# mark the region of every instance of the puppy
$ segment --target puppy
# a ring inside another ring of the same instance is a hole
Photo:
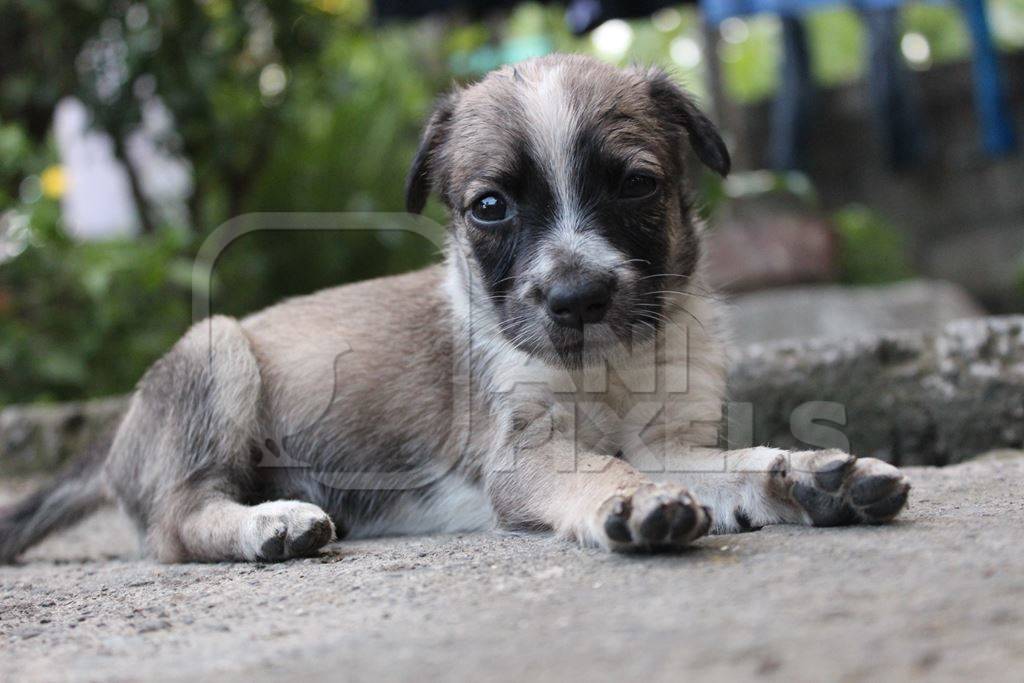
[[[506,67],[440,100],[427,125],[407,183],[407,209],[419,213],[434,191],[451,213],[445,264],[420,271],[331,289],[277,305],[240,321],[217,315],[199,323],[141,379],[112,442],[0,517],[0,560],[9,561],[50,532],[113,496],[137,524],[150,554],[161,561],[279,560],[311,554],[335,537],[476,530],[499,526],[547,529],[583,544],[618,551],[676,549],[702,536],[781,523],[832,525],[889,521],[905,506],[910,484],[897,469],[880,461],[833,451],[789,453],[767,447],[725,452],[717,447],[726,366],[715,301],[701,273],[701,231],[687,187],[684,159],[688,151],[720,175],[729,172],[729,154],[713,125],[671,79],[659,70],[617,69],[588,57],[555,55]]]

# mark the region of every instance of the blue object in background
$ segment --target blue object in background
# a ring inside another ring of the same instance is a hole
[[[772,111],[769,164],[775,170],[796,170],[804,168],[806,160],[803,156],[812,113],[815,89],[811,72],[809,48],[804,24],[797,16],[781,15],[782,28],[783,56],[781,67],[781,76]]]
[[[986,151],[993,155],[1007,154],[1016,148],[1016,137],[1012,124],[997,51],[991,36],[984,0],[957,0],[966,19],[973,43],[973,69],[976,106],[983,130],[983,141]]]
[[[784,50],[781,84],[773,114],[771,164],[780,170],[800,167],[800,140],[804,124],[809,120],[813,86],[800,16],[810,10],[836,4],[836,0],[700,0],[700,5],[708,22],[714,27],[729,17],[769,12],[782,18]],[[865,21],[869,37],[868,80],[876,115],[884,131],[891,163],[897,168],[908,166],[919,158],[924,146],[920,121],[899,49],[898,9],[904,0],[854,0],[853,5]],[[1016,142],[997,52],[991,34],[983,0],[957,0],[972,35],[974,96],[982,131],[983,148],[991,155],[1002,155],[1015,150]]]
[[[783,16],[797,17],[811,10],[839,4],[837,0],[700,0],[700,6],[708,22],[715,26],[730,17],[762,13],[771,13]],[[858,5],[868,8],[898,7],[903,4],[903,0],[859,0]]]
[[[890,164],[894,169],[907,169],[922,160],[925,144],[924,128],[926,124],[912,86],[909,70],[904,62],[900,45],[902,34],[898,7],[871,6],[858,0],[855,5],[866,27],[868,36],[868,68],[867,81],[877,129],[882,132]]]

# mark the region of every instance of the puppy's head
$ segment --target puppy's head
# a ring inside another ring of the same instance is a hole
[[[407,209],[419,213],[433,189],[450,210],[454,245],[469,256],[465,277],[497,320],[495,327],[511,344],[532,355],[575,365],[603,356],[610,348],[651,338],[659,327],[668,292],[683,289],[697,262],[699,247],[686,192],[684,161],[687,145],[708,166],[724,176],[731,164],[725,146],[713,125],[665,73],[655,70],[621,70],[587,57],[554,55],[504,68],[441,100],[429,121],[407,182]]]

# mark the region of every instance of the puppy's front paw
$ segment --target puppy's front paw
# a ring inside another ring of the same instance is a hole
[[[816,526],[835,526],[859,523],[883,523],[894,519],[906,504],[911,486],[909,481],[898,468],[875,458],[860,458],[838,451],[824,451],[819,453],[795,454],[808,456],[808,467],[804,469],[794,467],[789,470],[791,499],[803,510],[808,522]]]
[[[300,501],[274,501],[253,506],[240,531],[243,557],[250,560],[272,562],[311,555],[335,538],[335,528],[330,518],[320,507]]]
[[[711,522],[710,510],[702,506],[682,487],[664,484],[645,484],[631,491],[615,495],[602,505],[598,513],[605,544],[613,551],[653,551],[678,549],[707,533]]]

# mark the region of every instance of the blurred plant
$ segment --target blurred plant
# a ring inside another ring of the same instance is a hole
[[[780,42],[780,23],[775,16],[761,15],[747,18],[730,18],[723,22],[719,31],[721,38],[719,52],[722,62],[722,75],[725,88],[730,97],[740,102],[751,102],[769,97],[777,88],[779,67],[782,57]]]
[[[202,238],[229,217],[252,211],[400,211],[403,179],[433,94],[449,86],[444,47],[429,23],[371,31],[367,0],[206,0],[70,0],[64,4],[21,0],[0,4],[0,209],[6,232],[0,244],[0,403],[44,398],[67,399],[127,390],[145,367],[169,347],[190,322],[185,273]],[[433,248],[408,235],[264,233],[237,240],[217,262],[213,294],[215,310],[241,315],[286,297],[347,281],[419,266],[436,257]],[[84,244],[68,239],[56,200],[68,180],[58,163],[49,133],[54,107],[66,95],[84,102],[96,128],[109,135],[129,174],[144,233],[139,240]],[[176,120],[175,136],[160,142],[191,164],[194,181],[187,224],[163,225],[163,213],[144,193],[124,148],[146,105],[158,97]]]
[[[913,271],[907,260],[903,235],[875,212],[863,205],[853,204],[834,213],[833,221],[840,238],[840,258],[843,281],[850,284],[877,284],[900,280],[913,276]]]
[[[23,251],[0,268],[0,404],[18,401],[59,400],[126,391],[141,375],[147,365],[170,347],[188,322],[191,309],[190,286],[191,262],[181,255],[189,237],[184,230],[162,230],[148,240],[120,240],[101,243],[76,243],[55,227],[56,203],[46,202],[38,205],[30,218],[28,242]]]
[[[1024,48],[1024,0],[990,0],[988,6],[990,13],[990,22],[998,45],[1008,49],[1017,49]]]
[[[159,215],[143,192],[127,151],[127,137],[140,124],[143,107],[157,96],[176,121],[177,135],[162,142],[190,162],[197,180],[189,205],[191,227],[201,231],[266,202],[255,200],[257,186],[265,186],[264,171],[302,135],[308,153],[313,143],[327,146],[319,156],[326,156],[339,133],[381,146],[375,153],[345,160],[366,172],[368,166],[379,165],[393,140],[407,145],[416,118],[440,84],[445,72],[428,68],[438,59],[425,59],[409,36],[369,32],[367,0],[298,1],[178,0],[75,0],[61,4],[23,0],[4,4],[0,12],[0,62],[5,68],[0,94],[0,120],[25,122],[29,137],[38,143],[45,137],[55,104],[70,94],[86,103],[95,127],[111,135],[116,155],[126,167],[145,233],[156,230]],[[290,186],[303,187],[312,170]],[[334,154],[340,159],[347,148],[338,146]]]
[[[817,203],[817,197],[813,186],[810,180],[803,172],[776,172],[763,170],[734,173],[723,180],[723,189],[726,197],[735,199],[774,194],[783,194],[791,196],[808,205],[812,206]]]
[[[900,280],[913,276],[914,272],[908,262],[903,234],[874,211],[862,205],[854,204],[833,212],[829,217],[839,240],[840,280],[846,284],[859,285],[878,284]],[[778,210],[789,214],[796,205],[816,214],[821,212],[816,191],[810,179],[800,172],[785,172],[755,171],[733,173],[724,181],[710,174],[703,176],[702,198],[707,199],[702,211],[713,229],[719,209],[735,216],[738,207],[756,206],[758,212]]]
[[[709,61],[703,28],[693,7],[667,8],[648,21],[612,21],[583,39],[566,31],[562,7],[523,2],[504,21],[470,22],[454,17],[386,27],[373,26],[368,0],[10,0],[0,3],[0,342],[0,403],[39,398],[67,399],[124,390],[190,323],[184,268],[205,236],[229,217],[252,211],[393,211],[402,208],[402,180],[433,96],[450,85],[451,75],[472,79],[498,62],[551,50],[590,52],[614,63],[654,63],[670,67],[698,96],[705,97]],[[333,284],[419,266],[435,257],[433,247],[406,235],[261,232],[237,241],[218,259],[212,293],[215,311],[241,315],[283,298]],[[82,245],[67,238],[57,202],[66,184],[75,182],[59,164],[49,134],[55,105],[69,95],[85,103],[95,127],[109,135],[127,170],[145,236],[138,240]],[[185,223],[166,224],[168,214],[147,197],[126,152],[127,138],[155,99],[174,117],[174,133],[160,143],[191,165],[194,181]],[[777,73],[777,25],[769,16],[733,21],[720,48],[726,90],[741,99],[759,99],[772,93]],[[894,278],[907,271],[897,234],[860,208],[841,214],[850,282]],[[861,71],[859,22],[846,10],[827,10],[809,20],[818,76],[827,83],[852,78]],[[906,29],[923,35],[935,60],[958,57],[965,49],[955,9],[913,6],[906,14]],[[994,22],[1002,45],[1024,45],[1024,0],[992,0]],[[707,174],[700,177],[706,215],[743,187],[727,186]],[[440,219],[440,208],[432,203],[427,212]]]
[[[725,179],[701,167],[696,185],[697,189],[696,196],[699,202],[697,208],[702,218],[709,223],[710,228],[714,228],[716,216],[721,209],[728,209],[732,200],[777,199],[783,202],[794,201],[813,209],[817,208],[817,195],[809,178],[801,172],[749,171],[733,172]]]

